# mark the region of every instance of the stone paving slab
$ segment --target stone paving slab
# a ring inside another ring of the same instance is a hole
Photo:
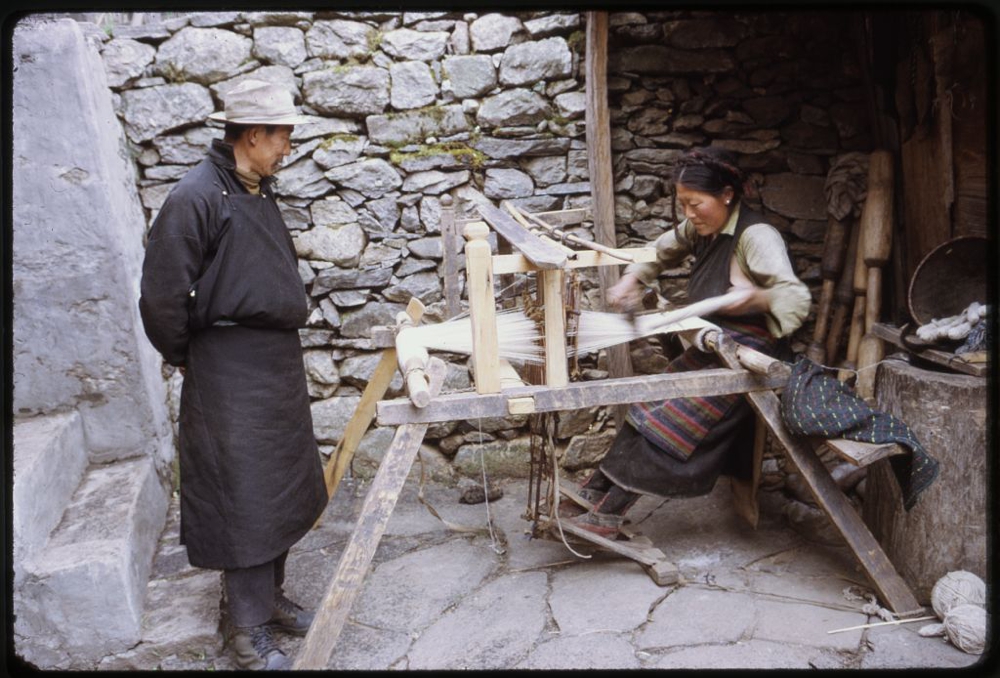
[[[687,586],[674,591],[661,602],[652,613],[651,620],[636,637],[636,645],[645,650],[692,645],[733,643],[750,638],[757,622],[757,609],[753,597],[743,594],[733,593],[719,589],[708,589],[695,586]]]
[[[364,625],[403,632],[417,633],[434,621],[445,611],[468,597],[497,566],[496,554],[484,546],[473,544],[463,539],[456,539],[429,548],[416,550],[379,565],[366,579],[363,592],[355,604],[352,619]]]
[[[508,668],[528,655],[545,627],[547,619],[546,602],[547,576],[539,571],[509,575],[491,582],[462,600],[454,609],[447,612],[434,624],[427,629],[414,644],[409,654],[409,669],[456,669],[487,670]]]
[[[512,668],[518,669],[545,670],[573,670],[590,669],[594,670],[637,669],[643,667],[626,633],[585,632],[579,635],[553,634],[551,638],[541,641],[526,658]]]
[[[784,642],[794,639],[795,644],[838,650],[857,650],[860,646],[864,632],[860,629],[831,634],[829,631],[857,626],[868,623],[868,617],[860,612],[850,612],[813,605],[778,602],[767,600],[758,600],[757,604],[759,612],[759,621],[753,633],[754,639]]]
[[[919,635],[918,630],[924,625],[934,623],[933,619],[922,622],[879,627],[868,630],[866,635],[867,651],[863,654],[859,667],[865,669],[923,668],[931,666],[954,667],[971,667],[988,658],[967,654],[942,638],[926,638]]]
[[[592,561],[587,561],[560,569],[551,575],[551,591],[549,599],[553,617],[559,631],[570,636],[586,633],[631,631],[646,622],[650,609],[668,593],[668,589],[659,586],[631,560],[596,558]]]
[[[683,647],[662,656],[649,664],[648,668],[663,669],[812,669],[814,663],[825,651],[813,647],[758,640],[750,640],[730,644]]]

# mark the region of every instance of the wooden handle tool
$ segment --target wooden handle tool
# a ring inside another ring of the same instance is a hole
[[[857,359],[858,377],[856,387],[859,397],[870,401],[874,396],[875,367],[885,354],[882,340],[875,336],[872,330],[881,315],[882,287],[882,267],[890,260],[894,214],[893,197],[893,158],[889,151],[879,150],[872,153],[869,163],[867,198],[861,217],[861,223],[865,234],[863,242],[863,257],[867,270],[865,315],[864,320],[865,333],[859,342]]]
[[[847,319],[854,301],[853,287],[854,271],[860,231],[860,226],[856,222],[850,230],[848,245],[843,268],[834,291],[834,308],[826,341],[826,358],[829,364],[836,364],[844,329],[847,323]]]
[[[826,349],[826,341],[833,299],[838,277],[843,268],[849,237],[849,224],[845,221],[838,220],[830,216],[828,221],[821,264],[821,272],[823,280],[821,294],[816,317],[813,340],[807,350],[807,356],[818,364],[825,364],[827,358]]]

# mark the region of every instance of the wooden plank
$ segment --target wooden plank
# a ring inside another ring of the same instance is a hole
[[[508,398],[533,397],[537,412],[573,410],[604,405],[613,405],[660,400],[669,398],[720,395],[782,388],[787,384],[787,378],[760,375],[738,367],[735,369],[708,369],[691,372],[639,376],[620,379],[583,382],[572,382],[561,388],[534,386],[506,389],[502,393],[481,395],[466,392],[437,395],[425,408],[416,408],[405,398],[379,402],[377,408],[377,420],[380,425],[395,425],[411,422],[430,423],[493,417],[505,417],[508,413]]]
[[[676,565],[668,560],[663,552],[657,548],[630,544],[628,540],[621,541],[608,539],[567,522],[562,522],[561,527],[564,532],[611,552],[631,559],[641,564],[658,586],[667,586],[677,583],[681,577]],[[548,529],[553,539],[558,539],[558,527],[553,520]]]
[[[553,244],[547,243],[520,224],[507,213],[493,206],[484,204],[477,204],[477,208],[484,219],[499,234],[540,269],[557,269],[563,267],[568,259],[566,253]]]
[[[954,145],[955,201],[952,211],[953,236],[972,235],[987,236],[992,220],[990,209],[991,189],[995,181],[989,169],[993,163],[988,132],[993,129],[987,120],[988,107],[976,104],[990,99],[987,81],[988,69],[983,67],[983,55],[986,49],[984,23],[977,21],[962,21],[959,28],[961,32],[954,43],[955,55],[951,75],[956,86],[944,101],[951,106]]]
[[[932,124],[932,128],[926,136],[916,135],[902,144],[902,162],[900,174],[903,185],[903,215],[908,241],[906,276],[908,280],[912,277],[917,265],[931,250],[952,237],[950,213],[952,177],[952,167],[950,163],[950,152],[944,153],[938,124]]]
[[[585,91],[585,137],[588,150],[588,165],[595,239],[598,243],[611,247],[617,247],[614,206],[614,188],[610,117],[607,95],[608,30],[608,11],[587,11],[586,16]],[[628,344],[620,344],[606,348],[609,374],[613,378],[629,377],[633,374]],[[598,272],[601,298],[605,300],[607,290],[619,280],[620,272],[617,266],[602,266]],[[614,414],[617,422],[620,426],[624,419],[625,407],[617,407]]]
[[[562,210],[538,212],[536,215],[552,225],[558,226],[575,225],[591,219],[591,213],[589,208],[571,208]]]
[[[886,457],[909,453],[906,449],[895,443],[876,444],[844,439],[829,439],[824,441],[827,447],[843,459],[857,466],[866,466],[878,460]]]
[[[987,375],[988,365],[968,359],[975,354],[970,354],[965,359],[963,356],[932,348],[916,349],[905,345],[902,340],[902,333],[900,329],[881,323],[876,323],[873,327],[873,334],[879,338],[905,349],[917,357],[970,376],[983,377]]]
[[[599,266],[622,265],[622,261],[614,256],[591,250],[576,251],[574,258],[568,260],[563,269],[570,269]],[[539,270],[524,256],[516,253],[507,255],[493,255],[494,272],[498,274],[521,273]],[[631,256],[635,262],[647,262],[656,260],[656,248],[648,247],[641,248],[617,248],[612,251],[618,254]]]
[[[887,607],[900,616],[910,616],[923,613],[923,609],[906,583],[900,576],[880,546],[814,451],[805,442],[792,436],[783,423],[778,396],[770,391],[748,393],[747,397],[752,407],[782,445],[788,459],[807,484],[819,505],[846,541]],[[724,363],[734,369],[739,367],[735,344],[729,337],[716,332],[716,350]]]
[[[323,670],[327,667],[334,647],[356,598],[361,592],[363,581],[385,528],[428,427],[426,424],[408,424],[398,428],[392,442],[381,463],[363,504],[357,524],[343,552],[337,568],[294,662],[293,669]]]

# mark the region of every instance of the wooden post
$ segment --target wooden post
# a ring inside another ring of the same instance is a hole
[[[596,242],[611,247],[617,247],[615,227],[614,196],[610,134],[610,115],[607,98],[608,13],[604,11],[591,11],[586,13],[586,41],[585,72],[586,106],[585,117],[589,175]],[[609,375],[613,378],[632,376],[632,367],[627,343],[607,348]],[[617,266],[601,266],[598,273],[602,299],[606,294],[607,290],[618,281],[620,274]],[[625,407],[617,407],[614,414],[619,427],[624,419]]]
[[[823,255],[821,260],[822,288],[820,299],[817,309],[813,342],[808,346],[807,357],[819,364],[826,364],[827,358],[825,347],[833,299],[838,277],[842,271],[849,240],[847,220],[842,221],[829,216],[827,222]]]
[[[843,366],[849,369],[842,369],[838,374],[839,381],[845,381],[849,378],[851,370],[857,366],[857,353],[860,340],[864,333],[865,311],[868,278],[867,267],[864,262],[864,242],[867,236],[864,229],[864,222],[858,222],[858,243],[855,255],[853,283],[854,303],[848,340],[847,353]]]
[[[860,227],[856,222],[851,229],[844,264],[834,291],[834,309],[826,342],[826,356],[827,364],[831,366],[837,364],[842,337],[853,302],[853,287],[854,271],[860,231]]]
[[[465,247],[469,305],[473,347],[472,358],[476,389],[479,394],[500,393],[500,372],[498,338],[496,318],[491,249],[487,239],[489,228],[483,222],[472,222],[465,227],[465,235],[468,241]]]
[[[995,488],[990,478],[997,459],[990,439],[995,440],[995,406],[990,405],[991,380],[920,367],[900,361],[890,361],[883,366],[877,397],[878,408],[907,422],[920,443],[941,464],[938,476],[909,511],[904,509],[901,488],[888,458],[868,466],[867,488],[862,513],[873,534],[879,538],[889,556],[921,601],[929,603],[935,582],[949,571],[966,570],[992,583],[991,571],[996,572],[992,546],[996,539],[995,506]]]
[[[538,271],[540,285],[543,289],[544,307],[545,361],[545,382],[547,386],[556,388],[565,386],[569,383],[566,340],[566,316],[564,295],[565,289],[565,272],[560,269]]]
[[[461,286],[458,274],[459,268],[459,250],[461,242],[455,221],[454,202],[450,195],[446,194],[440,198],[441,208],[441,226],[443,253],[444,292],[447,318],[453,318],[461,312]]]

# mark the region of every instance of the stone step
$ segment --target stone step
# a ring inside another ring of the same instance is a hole
[[[179,543],[179,508],[177,499],[173,497],[153,562],[151,579],[147,587],[141,641],[137,646],[101,662],[99,669],[120,671],[147,670],[152,667],[164,670],[183,670],[195,667],[206,658],[218,656],[222,650],[222,638],[219,632],[221,585],[221,571],[197,569],[189,565],[185,547]]]
[[[13,431],[14,456],[13,460],[12,521],[12,534],[14,554],[15,586],[19,585],[24,571],[20,564],[44,545],[60,520],[87,467],[88,457],[80,414],[75,410],[70,412],[15,420]]]
[[[144,601],[154,552],[166,520],[168,496],[149,456],[89,468],[46,545],[24,562],[24,583],[15,593],[15,638],[20,656],[41,668],[91,668],[102,658],[128,649],[140,641]]]

